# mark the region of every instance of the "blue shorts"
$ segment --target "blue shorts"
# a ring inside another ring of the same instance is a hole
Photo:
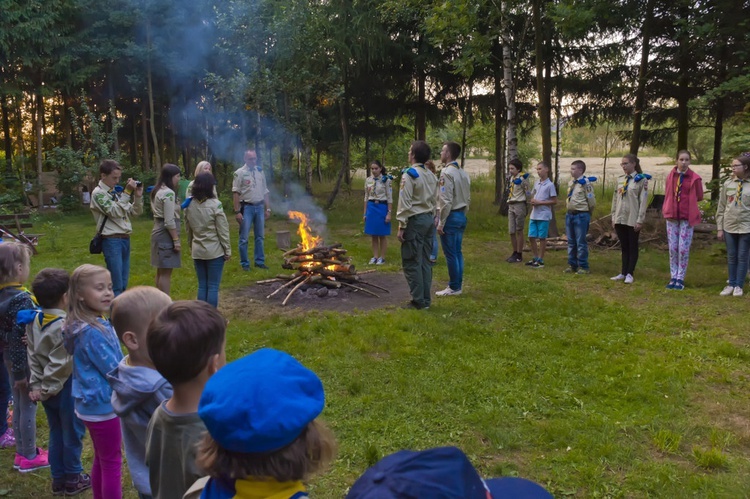
[[[548,233],[550,221],[544,220],[530,220],[529,226],[528,237],[531,238],[545,239],[548,237]]]

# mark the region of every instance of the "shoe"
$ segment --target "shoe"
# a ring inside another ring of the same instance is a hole
[[[632,284],[634,281],[634,279],[632,275],[631,274],[627,274],[625,277],[624,282],[626,284]]]
[[[531,260],[525,263],[526,266],[534,266],[537,260],[537,258],[535,257]]]
[[[610,278],[610,280],[616,281],[620,281],[625,279],[627,277],[623,274],[619,274],[615,276]]]
[[[736,297],[740,297],[744,295],[743,290],[741,287],[737,286],[738,287],[734,287],[732,295]]]
[[[57,483],[53,482],[52,485],[52,495],[55,496],[64,496],[65,494],[65,483]]]
[[[533,268],[544,268],[544,264],[543,260],[539,259],[538,259],[530,266]]]
[[[251,271],[251,269],[248,265],[248,267],[242,267],[242,271],[247,272]]]
[[[587,275],[591,273],[592,272],[588,269],[580,268],[576,271],[576,275]]]
[[[46,451],[42,450],[41,448],[37,448],[37,453],[36,457],[32,459],[27,459],[21,456],[20,464],[18,469],[21,473],[25,473],[37,470],[43,468],[49,467],[48,455]]]
[[[422,306],[412,300],[401,306],[402,309],[412,309],[421,310],[430,309],[429,305],[427,306]]]
[[[77,480],[73,482],[66,481],[64,488],[65,494],[67,496],[71,496],[76,495],[82,492],[91,488],[91,477],[85,473],[81,473],[77,478]]]
[[[684,281],[679,279],[675,279],[675,282],[672,289],[677,290],[684,290],[685,286],[684,285]]]
[[[270,268],[264,264],[256,264],[255,267],[259,269],[263,269],[266,270]]]
[[[522,254],[518,253],[517,252],[515,260],[510,263],[521,263],[523,260]]]
[[[7,448],[15,446],[15,439],[14,434],[12,428],[8,428],[4,434],[0,436],[0,448]]]
[[[376,264],[378,259],[379,258],[373,257],[369,260],[369,264],[372,265]]]
[[[385,262],[384,258],[381,257],[377,259],[376,264],[377,265],[381,265],[385,264]]]
[[[578,268],[573,268],[572,266],[568,266],[563,272],[564,273],[577,273]]]
[[[16,453],[14,459],[14,461],[13,468],[17,470],[20,468],[21,459],[23,459],[23,456],[19,455],[21,454]]]
[[[667,285],[666,284],[666,289],[675,289],[675,285],[677,281],[677,279],[671,279]]]
[[[734,290],[734,287],[732,286],[727,286],[720,292],[720,296],[728,296],[732,294]]]
[[[462,294],[462,290],[453,290],[452,288],[448,287],[444,289],[444,290],[436,292],[436,296],[455,296],[460,295]]]

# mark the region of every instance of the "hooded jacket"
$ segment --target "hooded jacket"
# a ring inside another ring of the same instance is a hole
[[[12,381],[28,380],[29,374],[27,355],[27,349],[23,342],[23,337],[26,331],[25,325],[16,323],[18,311],[36,309],[32,294],[19,284],[12,283],[3,286],[0,290],[0,348],[6,350],[11,369]]]

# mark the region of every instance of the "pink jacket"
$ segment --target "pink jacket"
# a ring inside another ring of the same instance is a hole
[[[675,166],[669,173],[666,180],[665,191],[665,198],[662,210],[663,215],[665,219],[682,220],[688,220],[691,227],[701,223],[701,214],[697,203],[703,199],[703,186],[701,177],[690,168],[684,175],[680,191],[679,203],[676,196],[676,189],[680,174]]]

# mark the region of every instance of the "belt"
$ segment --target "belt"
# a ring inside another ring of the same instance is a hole
[[[264,201],[259,202],[255,203],[248,202],[244,201],[241,201],[240,204],[242,206],[246,205],[253,206],[259,206],[264,204]]]
[[[367,201],[373,203],[378,204],[386,204],[389,202],[386,200],[378,200],[372,199]]]
[[[166,220],[162,217],[154,217],[154,221],[160,222],[164,222]]]
[[[109,235],[102,235],[102,238],[107,239],[127,239],[131,238],[129,234],[111,234]]]
[[[466,207],[463,207],[458,209],[452,210],[451,209],[451,213],[458,212],[464,212],[466,209]]]
[[[508,204],[524,204],[527,202],[525,201],[508,201]]]
[[[571,215],[576,215],[585,213],[589,213],[589,211],[571,210],[570,209],[567,213]]]

